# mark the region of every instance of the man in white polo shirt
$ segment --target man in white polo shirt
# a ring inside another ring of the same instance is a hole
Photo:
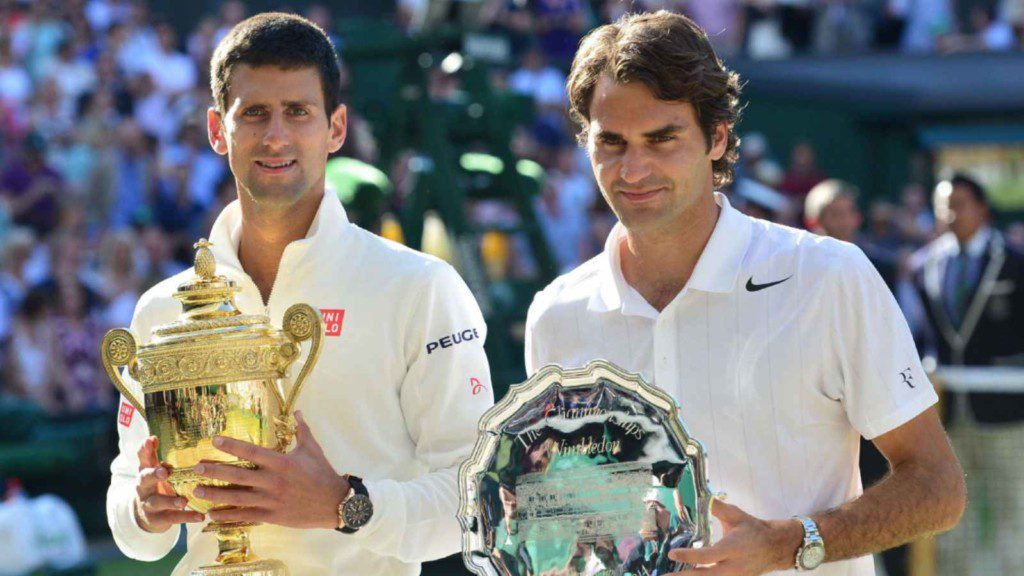
[[[239,23],[220,43],[210,64],[215,105],[208,113],[210,140],[216,152],[227,155],[240,196],[221,213],[210,234],[219,273],[240,286],[235,302],[245,314],[266,314],[277,324],[290,305],[305,302],[322,310],[327,326],[322,351],[296,403],[301,413],[294,450],[281,454],[227,438],[213,441],[222,450],[257,463],[257,471],[204,462],[195,468],[198,474],[231,482],[234,487],[205,489],[201,497],[234,507],[209,512],[208,518],[187,509],[185,499],[173,495],[145,421],[127,409],[119,420],[120,453],[113,463],[107,502],[108,519],[117,546],[129,557],[152,561],[167,555],[178,539],[180,523],[188,523],[188,550],[172,574],[183,576],[217,556],[215,535],[201,531],[205,520],[263,522],[251,532],[254,551],[285,562],[293,576],[419,574],[420,563],[459,551],[457,467],[473,450],[479,417],[493,402],[484,348],[485,324],[471,293],[456,272],[445,263],[384,240],[350,224],[336,196],[324,192],[326,158],[341,147],[346,131],[346,108],[341,104],[337,55],[323,31],[303,18],[268,12]],[[154,327],[177,320],[182,306],[170,296],[193,273],[188,271],[158,284],[140,299],[131,328],[146,344]],[[125,376],[137,395],[140,387]]]
[[[760,574],[791,569],[814,569],[832,576],[864,576],[874,573],[870,554],[955,525],[964,510],[964,478],[932,406],[936,400],[897,304],[862,252],[852,245],[746,217],[714,190],[730,181],[738,140],[733,132],[738,112],[738,76],[724,69],[701,30],[684,16],[660,12],[626,17],[592,32],[582,43],[572,67],[567,91],[603,195],[620,220],[600,255],[558,279],[536,297],[527,320],[527,370],[531,374],[550,362],[573,368],[600,357],[640,374],[675,397],[691,433],[702,441],[709,454],[709,473],[715,489],[727,492],[729,504],[716,500],[712,511],[724,526],[724,536],[709,548],[672,551],[675,560],[713,566],[706,574]],[[872,439],[891,464],[890,476],[863,494],[857,467],[859,435]]]

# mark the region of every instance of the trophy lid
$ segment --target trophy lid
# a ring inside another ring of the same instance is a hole
[[[241,330],[248,332],[263,332],[273,339],[277,331],[270,324],[268,316],[260,314],[243,314],[238,308],[233,295],[240,291],[236,283],[225,276],[216,274],[216,260],[210,248],[213,244],[203,237],[193,247],[197,249],[194,261],[195,276],[179,285],[173,297],[182,303],[182,313],[176,321],[158,327],[153,331],[154,343],[144,348],[153,347],[179,340],[184,337],[189,339],[200,337],[206,340],[223,335],[236,334]]]

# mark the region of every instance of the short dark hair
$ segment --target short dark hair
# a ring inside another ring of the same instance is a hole
[[[235,25],[218,45],[211,58],[210,75],[211,90],[218,111],[225,112],[232,71],[236,64],[245,64],[256,67],[269,65],[291,70],[308,67],[316,68],[320,77],[325,108],[328,116],[341,104],[340,67],[338,57],[330,40],[321,28],[307,19],[297,15],[277,12],[266,12],[251,17]]]
[[[991,210],[991,206],[988,200],[986,192],[980,183],[972,177],[964,173],[956,173],[948,180],[953,188],[960,186],[967,190],[974,199],[981,205]]]
[[[728,135],[726,151],[721,159],[713,161],[713,178],[715,187],[723,187],[732,181],[734,165],[738,158],[739,139],[734,129],[740,114],[739,98],[740,84],[738,75],[727,69],[715,53],[704,31],[686,16],[662,10],[654,13],[625,15],[614,23],[598,27],[583,39],[574,59],[567,85],[571,116],[579,125],[578,137],[581,142],[586,139],[592,97],[599,78],[606,73],[619,83],[642,82],[661,100],[690,102],[694,107],[709,151],[716,125],[726,121]]]

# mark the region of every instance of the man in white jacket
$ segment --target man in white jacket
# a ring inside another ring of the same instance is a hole
[[[210,235],[218,272],[241,286],[236,301],[242,312],[266,314],[277,323],[290,305],[304,301],[320,309],[328,322],[323,350],[297,402],[299,425],[295,449],[284,455],[226,438],[219,441],[219,449],[254,461],[261,467],[253,472],[214,464],[201,464],[197,473],[231,482],[236,487],[205,490],[204,498],[235,506],[201,516],[169,489],[166,470],[156,459],[156,440],[123,398],[119,417],[120,453],[114,461],[107,501],[108,520],[117,545],[128,557],[153,561],[169,553],[178,537],[178,524],[188,523],[188,551],[173,573],[178,576],[213,561],[217,547],[214,535],[201,532],[205,521],[255,520],[264,523],[252,531],[253,548],[266,557],[284,560],[294,576],[330,574],[417,574],[421,562],[452,554],[459,549],[457,467],[472,451],[479,417],[493,401],[483,344],[486,327],[474,298],[454,270],[444,263],[381,239],[350,224],[336,197],[323,191],[326,157],[341,148],[346,132],[346,107],[341,105],[337,56],[323,31],[301,17],[268,12],[239,23],[219,44],[211,63],[211,84],[216,103],[207,115],[211,146],[227,157],[240,195],[218,218]],[[181,307],[170,295],[192,272],[188,271],[156,285],[139,300],[131,329],[145,343],[154,327],[177,319]],[[357,493],[368,496],[373,512],[355,525],[340,524],[345,500]],[[126,376],[127,384],[140,394],[140,387]]]

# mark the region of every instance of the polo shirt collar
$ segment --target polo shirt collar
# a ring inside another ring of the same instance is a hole
[[[750,218],[732,207],[725,195],[715,192],[715,201],[722,209],[713,231],[684,290],[692,289],[715,293],[727,293],[734,290],[752,234],[752,223]],[[626,237],[626,231],[622,223],[616,223],[606,241],[604,251],[599,259],[598,286],[588,302],[588,310],[598,312],[621,310],[624,314],[650,316],[652,311],[658,314],[624,279],[621,270],[619,247]]]
[[[329,191],[325,191],[316,215],[313,220],[305,237],[290,243],[289,248],[305,253],[332,244],[332,240],[347,230],[350,224],[344,209],[336,194]],[[234,200],[224,208],[213,224],[210,235],[211,247],[219,267],[226,266],[242,272],[242,267],[238,258],[238,249],[242,226],[242,213],[239,201]]]

